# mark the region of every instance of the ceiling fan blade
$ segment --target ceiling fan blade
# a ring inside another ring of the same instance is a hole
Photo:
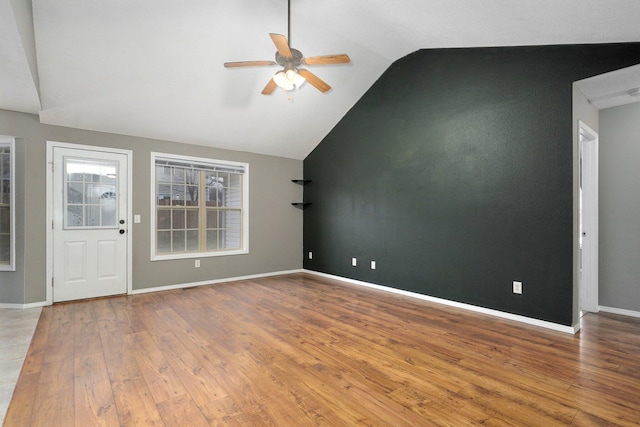
[[[261,93],[264,95],[268,95],[272,94],[275,89],[276,89],[277,85],[273,79],[270,79],[269,81]]]
[[[288,58],[292,57],[292,54],[286,38],[285,36],[279,34],[271,33],[270,32],[270,36],[276,47],[279,54],[284,57]]]
[[[238,62],[228,62],[224,63],[224,67],[227,68],[241,67],[252,66],[269,66],[278,64],[274,61],[240,61]]]
[[[308,65],[313,65],[336,64],[349,63],[351,58],[346,54],[338,54],[334,55],[327,55],[304,58],[302,62]]]
[[[329,85],[314,74],[309,71],[305,69],[301,69],[297,71],[301,76],[305,78],[308,82],[319,90],[324,93],[330,90],[331,88]]]

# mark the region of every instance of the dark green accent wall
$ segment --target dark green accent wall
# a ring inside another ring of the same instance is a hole
[[[304,177],[313,181],[305,186],[305,201],[313,203],[304,210],[304,268],[571,326],[573,303],[573,214],[572,85],[574,81],[640,63],[640,43],[617,44],[421,50],[395,62],[304,161]],[[512,294],[512,280],[523,281],[523,295]],[[351,267],[351,257],[358,258],[358,267]],[[376,260],[377,270],[370,270],[370,260]],[[313,250],[313,260],[306,259],[308,252]]]

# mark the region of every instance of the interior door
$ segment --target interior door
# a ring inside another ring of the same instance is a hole
[[[53,301],[57,302],[127,293],[127,288],[127,200],[127,154],[62,147],[53,147]]]
[[[581,122],[579,130],[579,242],[579,299],[580,309],[584,312],[599,312],[598,297],[598,144],[598,135]]]

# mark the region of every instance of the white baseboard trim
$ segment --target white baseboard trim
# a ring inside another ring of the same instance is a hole
[[[599,306],[599,310],[603,312],[614,314],[622,315],[632,317],[640,318],[640,312],[631,310],[617,308],[604,306]]]
[[[312,274],[349,283],[410,297],[463,309],[515,321],[556,331],[571,334],[575,334],[579,330],[579,326],[567,326],[528,317],[486,308],[444,299],[385,286],[370,283],[328,274],[309,270],[303,270],[306,273]]]
[[[20,304],[0,303],[0,308],[15,309],[26,309],[42,307],[46,306],[46,302],[36,302],[38,303]]]
[[[135,289],[131,292],[132,295],[179,289],[193,287],[229,282],[243,280],[247,280],[266,277],[305,272],[301,269],[293,270],[274,272],[251,275],[227,278],[202,281],[156,287],[151,288]]]

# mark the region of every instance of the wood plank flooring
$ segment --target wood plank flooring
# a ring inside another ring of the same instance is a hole
[[[41,307],[24,309],[0,308],[0,422],[3,422],[8,407],[28,349],[41,312]]]
[[[601,314],[584,316],[581,332],[576,337],[457,309],[300,273],[291,275],[147,294],[59,304],[44,308],[6,416],[5,426],[330,426],[386,426],[475,425],[506,426],[605,425],[636,426],[640,424],[640,319]]]

